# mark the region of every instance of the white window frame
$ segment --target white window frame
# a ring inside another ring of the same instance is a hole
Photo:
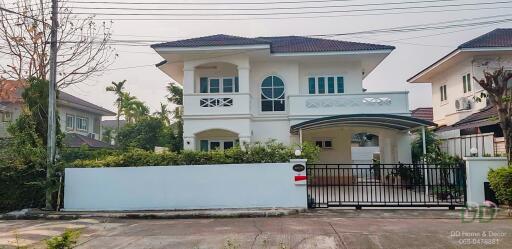
[[[225,148],[225,143],[227,142],[231,142],[233,143],[233,147],[236,146],[236,140],[224,139],[199,139],[202,140],[207,140],[208,142],[208,151],[212,151],[211,147],[211,143],[216,142],[218,142],[220,145],[218,149],[220,150],[224,150]]]
[[[13,114],[12,112],[2,112],[1,115],[2,122],[12,122]]]
[[[470,95],[472,94],[474,90],[472,82],[474,81],[471,78],[471,73],[467,72],[468,73],[463,74],[462,78],[463,84],[463,91],[464,95]],[[464,79],[466,79],[466,82],[464,82]],[[466,92],[464,92],[464,89],[466,89]],[[470,76],[469,78],[467,77],[468,75]],[[467,90],[470,88],[471,88],[471,90]]]
[[[442,84],[439,89],[440,91],[441,100],[440,103],[441,106],[446,105],[448,103],[447,94],[447,84]]]
[[[75,125],[76,119],[75,115],[70,114],[66,114],[66,121],[65,119],[66,130],[71,130],[71,131],[75,129],[76,123]],[[72,124],[71,128],[69,125],[68,127],[68,117],[71,117],[72,119],[71,126]]]
[[[205,94],[214,94],[233,93],[238,93],[234,90],[236,90],[235,83],[236,76],[221,77],[213,76],[212,77],[208,76],[202,76],[199,78],[207,78],[207,93],[202,93]],[[211,80],[214,79],[219,80],[219,92],[217,93],[211,93],[210,88],[211,90]],[[231,79],[232,81],[232,87],[233,91],[231,92],[224,92],[224,79]],[[200,85],[199,88],[201,87]]]
[[[320,148],[323,149],[333,149],[334,145],[333,147],[333,139],[331,138],[315,138],[314,140],[315,146],[319,146],[317,144],[317,142],[321,142],[321,144]],[[331,146],[326,146],[326,142],[330,142]]]
[[[75,120],[76,123],[75,127],[76,125],[76,130],[79,131],[83,131],[88,132],[88,119],[89,118],[85,117],[76,116]],[[80,127],[79,126],[79,121],[77,120],[85,120],[85,129],[83,129]]]
[[[306,78],[307,85],[307,89],[306,93],[310,95],[320,95],[339,94],[343,94],[346,92],[345,89],[346,85],[345,84],[345,77],[342,75],[311,75]],[[318,78],[324,78],[325,80],[325,93],[319,93],[318,80]],[[335,81],[334,82],[334,93],[328,93],[328,79],[329,77],[333,77]],[[309,93],[309,78],[315,78],[315,93],[313,94]],[[342,77],[344,79],[343,81],[344,87],[343,85],[344,92],[340,93],[338,91],[338,77]]]

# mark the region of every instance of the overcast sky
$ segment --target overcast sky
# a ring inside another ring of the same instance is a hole
[[[98,18],[204,18],[200,16],[179,16],[172,13],[236,13],[247,12],[256,13],[326,11],[357,10],[352,12],[337,12],[325,14],[308,14],[292,16],[332,16],[315,18],[299,19],[295,18],[272,20],[253,19],[247,20],[191,20],[113,21],[113,39],[168,41],[217,34],[227,34],[251,37],[260,36],[305,35],[344,33],[422,24],[428,24],[467,18],[466,23],[483,21],[473,18],[489,18],[484,21],[504,19],[498,16],[511,13],[512,3],[496,4],[484,4],[494,1],[478,0],[432,0],[427,2],[412,4],[356,6],[352,7],[285,10],[247,11],[216,11],[210,10],[201,12],[193,11],[142,11],[142,13],[168,13],[168,16],[98,16]],[[431,105],[431,92],[429,84],[406,84],[408,78],[446,54],[462,43],[496,28],[512,27],[510,22],[481,26],[471,26],[429,31],[380,34],[339,36],[335,39],[392,45],[397,48],[364,80],[363,85],[369,91],[381,91],[410,90],[410,109]],[[152,65],[163,60],[148,46],[116,46],[119,56],[112,66],[113,69],[126,67],[141,66],[136,68],[112,70],[81,84],[64,89],[69,93],[107,108],[113,110],[114,95],[105,91],[105,87],[113,81],[127,80],[126,89],[149,105],[153,112],[159,107],[159,103],[165,101],[165,86],[171,79]],[[124,5],[120,7],[153,8],[261,8],[358,5],[368,3],[374,4],[408,2],[413,0],[338,0],[313,3],[310,1],[297,4],[227,5]],[[158,2],[167,3],[228,2],[232,3],[249,2],[261,2],[254,0],[134,0],[125,1],[113,0],[123,2]],[[447,7],[383,10],[377,9],[418,6],[439,6],[442,5],[460,5]],[[133,13],[139,11],[107,10],[76,10],[76,12]],[[121,5],[95,4],[74,4],[70,6],[118,7]],[[280,2],[287,1],[308,1],[306,0],[275,0]],[[274,17],[291,17],[287,16],[272,15]],[[483,5],[470,5],[478,2]],[[233,19],[238,16],[226,16]],[[270,0],[264,2],[276,2]]]

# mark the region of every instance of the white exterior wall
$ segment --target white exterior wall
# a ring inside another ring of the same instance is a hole
[[[102,210],[161,210],[184,209],[237,208],[270,208],[274,207],[291,208],[307,208],[307,196],[306,185],[295,185],[294,176],[298,174],[292,170],[293,163],[278,163],[274,164],[213,165],[145,167],[100,168],[66,168],[64,204],[65,210],[85,210],[89,211]],[[304,170],[301,174],[306,175]]]
[[[440,125],[450,125],[478,111],[486,106],[484,98],[482,102],[474,102],[473,97],[479,97],[483,89],[472,78],[472,91],[464,94],[462,76],[468,73],[471,73],[471,78],[475,77],[479,79],[483,78],[483,70],[493,71],[501,66],[505,66],[505,69],[512,70],[512,56],[498,55],[497,56],[473,57],[466,59],[456,65],[441,73],[432,79],[432,102],[433,106],[434,122]],[[457,111],[455,107],[455,101],[461,97],[467,97],[471,102],[472,106],[471,110]],[[448,100],[441,102],[440,89],[441,85],[447,85],[447,94]]]
[[[381,163],[394,163],[399,162],[410,163],[412,160],[410,135],[406,132],[402,132],[390,129],[370,127],[353,127],[347,126],[345,127],[337,127],[303,131],[303,141],[308,141],[313,143],[317,140],[327,139],[332,140],[333,147],[328,149],[321,149],[319,157],[320,163],[344,163],[349,164],[356,160],[352,158],[352,135],[355,134],[364,132],[373,134],[379,136],[379,143]]]
[[[0,120],[0,138],[10,137],[10,135],[7,130],[7,129],[11,123],[15,121],[20,115],[22,111],[22,106],[21,104],[3,103],[5,104],[1,104],[6,107],[6,111],[12,113],[12,117],[11,122],[2,122],[2,120]]]
[[[274,140],[288,145],[299,144],[299,136],[290,134],[290,126],[311,119],[342,114],[383,113],[409,116],[408,92],[364,93],[362,85],[363,77],[361,60],[354,57],[344,60],[331,57],[325,60],[313,56],[309,58],[285,58],[255,59],[245,54],[190,61],[184,61],[184,141],[185,149],[199,150],[199,140],[211,138],[209,140],[223,139],[214,132],[207,132],[219,129],[231,132],[237,135],[241,143],[248,142],[263,142]],[[398,161],[411,162],[409,138],[407,134],[391,130],[370,127],[361,131],[378,131],[383,143],[381,157],[384,162],[393,163]],[[261,83],[267,77],[273,75],[280,77],[285,84],[285,111],[277,112],[261,112]],[[320,157],[323,162],[338,163],[342,162],[351,163],[350,152],[351,132],[356,128],[350,127],[343,127],[336,133],[328,135],[334,138],[336,150],[322,151]],[[237,75],[240,80],[240,91],[236,93],[223,93],[217,94],[199,93],[200,77],[232,77]],[[312,76],[343,76],[345,93],[341,94],[309,95],[308,78]],[[232,98],[234,106],[200,107],[200,100],[207,98]],[[330,103],[337,102],[334,106],[323,105],[312,108],[309,103],[324,100]],[[384,102],[376,102],[372,100],[381,100]],[[320,135],[325,133],[319,130]],[[202,133],[199,139],[198,133]]]
[[[494,169],[502,167],[506,167],[507,163],[506,158],[490,157],[471,157],[463,159],[466,160],[466,175],[467,199],[468,203],[476,203],[480,204],[485,201],[484,182],[488,182],[487,175],[490,169]]]
[[[73,108],[68,107],[64,106],[58,106],[58,115],[59,115],[61,131],[65,133],[75,133],[87,136],[91,133],[95,135],[95,140],[101,140],[101,135],[102,131],[101,124],[101,117],[100,115],[87,112]],[[76,129],[76,117],[80,117],[87,118],[88,121],[87,130],[80,130]],[[66,115],[71,115],[75,116],[75,125],[74,129],[68,129],[66,126]],[[94,125],[94,118],[98,118],[100,122],[99,127],[99,133],[93,131]]]
[[[97,141],[101,139],[101,116],[99,115],[68,107],[59,105],[57,110],[59,115],[61,131],[65,133],[76,133],[81,134],[86,136],[90,133],[94,133]],[[66,129],[66,114],[88,118],[88,131],[82,131],[76,130],[76,125],[74,130]],[[22,106],[21,102],[16,104],[4,104],[7,108],[8,111],[13,113],[12,119],[13,123],[20,115],[22,111]],[[9,136],[7,129],[10,123],[8,122],[0,122],[0,138]],[[100,133],[95,133],[93,131],[93,126],[94,118],[100,118]]]

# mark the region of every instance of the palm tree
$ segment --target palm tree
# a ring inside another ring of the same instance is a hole
[[[130,93],[123,93],[122,96],[122,110],[125,115],[127,122],[131,123],[136,122],[142,118],[148,115],[149,115],[149,109],[142,101],[138,100],[135,96],[131,96]]]
[[[118,83],[114,82],[110,83],[113,85],[106,87],[106,91],[111,92],[113,92],[117,97],[115,101],[115,105],[117,106],[117,128],[116,133],[119,132],[120,126],[120,117],[122,110],[122,106],[124,89],[124,85],[126,82],[126,80],[122,80],[124,81],[116,82]]]
[[[164,122],[168,125],[170,124],[169,114],[173,113],[167,109],[168,105],[163,103],[160,103],[160,110],[153,113],[153,115],[154,115]]]

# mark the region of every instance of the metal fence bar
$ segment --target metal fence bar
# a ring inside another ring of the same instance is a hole
[[[308,164],[308,203],[310,207],[351,206],[358,208],[365,206],[377,206],[446,207],[464,206],[466,202],[465,169],[462,165],[399,164]]]

